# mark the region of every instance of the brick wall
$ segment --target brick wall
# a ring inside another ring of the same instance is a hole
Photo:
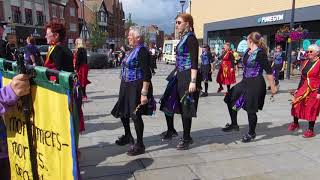
[[[3,7],[4,9],[3,5],[3,1],[0,1],[0,21],[4,21],[5,19],[4,14],[4,10]]]
[[[78,13],[77,14],[78,10],[77,4],[75,0],[68,0],[68,1],[65,8],[64,9],[64,18],[67,31],[67,39],[72,39],[74,40],[79,37],[79,30]]]

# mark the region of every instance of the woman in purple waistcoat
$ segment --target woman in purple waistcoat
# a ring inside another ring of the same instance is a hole
[[[193,17],[189,14],[182,13],[177,16],[176,21],[176,30],[181,34],[181,38],[176,48],[176,66],[174,71],[168,76],[169,83],[161,100],[161,106],[160,108],[165,114],[168,130],[159,135],[162,137],[162,141],[167,141],[178,135],[178,134],[173,125],[174,114],[181,114],[183,126],[183,138],[181,138],[177,146],[177,150],[186,150],[193,142],[190,133],[191,129],[192,117],[196,117],[197,108],[199,96],[199,92],[201,80],[198,74],[198,49],[199,47],[198,42],[193,31]]]
[[[256,137],[255,129],[257,124],[257,117],[256,113],[263,108],[265,96],[266,96],[266,84],[263,75],[263,70],[265,70],[267,74],[267,78],[268,82],[271,87],[272,94],[275,94],[277,90],[275,85],[271,67],[268,61],[267,52],[267,48],[262,37],[260,33],[256,32],[251,32],[247,38],[247,42],[249,49],[245,53],[242,60],[243,66],[244,67],[243,78],[241,82],[231,88],[230,92],[228,92],[224,99],[227,104],[229,112],[231,119],[231,124],[228,124],[221,130],[226,132],[233,131],[239,131],[239,127],[237,123],[237,111],[242,108],[247,111],[249,124],[249,132],[242,137],[242,142],[249,142]]]
[[[124,58],[122,62],[121,81],[118,100],[111,113],[115,118],[121,118],[124,128],[125,134],[115,141],[116,144],[122,146],[128,144],[132,144],[127,153],[129,156],[133,156],[145,153],[145,147],[143,141],[144,124],[142,119],[142,115],[152,115],[155,105],[153,97],[153,91],[151,81],[152,74],[151,73],[150,61],[151,61],[148,49],[144,46],[143,29],[139,27],[135,26],[130,28],[128,39],[129,45],[133,47],[129,54]],[[129,124],[130,118],[133,120],[137,136],[137,141],[134,145],[134,140],[131,133]]]

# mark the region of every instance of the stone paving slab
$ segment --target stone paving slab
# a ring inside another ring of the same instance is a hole
[[[149,163],[148,165],[152,164],[153,160],[150,158],[141,158],[134,160],[130,161],[115,163],[110,164],[100,163],[96,165],[90,166],[81,167],[81,174],[83,179],[89,179],[89,178],[93,179],[98,178],[102,178],[105,176],[117,175],[128,174],[133,174],[133,172],[144,169],[144,167],[141,161],[144,160],[145,164]]]
[[[258,113],[257,137],[255,141],[250,143],[242,143],[241,138],[248,130],[247,112],[239,110],[238,117],[238,122],[240,126],[240,132],[225,133],[220,130],[230,119],[226,105],[223,101],[224,93],[215,93],[218,87],[217,83],[209,83],[209,97],[200,98],[199,105],[198,117],[193,119],[191,134],[195,143],[186,151],[178,151],[174,148],[178,142],[178,138],[168,142],[161,142],[159,134],[166,130],[166,126],[164,114],[158,110],[154,116],[148,117],[143,117],[145,126],[144,140],[146,148],[146,154],[135,157],[126,156],[127,146],[120,147],[114,144],[117,137],[123,134],[123,128],[120,120],[113,117],[110,113],[117,99],[120,84],[119,75],[120,69],[108,69],[106,70],[90,70],[89,78],[92,83],[88,87],[88,95],[89,99],[84,105],[86,130],[80,137],[79,145],[81,153],[80,168],[83,179],[113,180],[136,179],[142,180],[157,179],[202,179],[206,180],[227,179],[252,179],[256,180],[275,179],[318,179],[318,172],[320,168],[320,135],[308,140],[302,137],[303,130],[307,128],[307,122],[300,121],[301,130],[294,133],[287,132],[287,126],[292,120],[290,113],[290,95],[287,91],[298,87],[297,75],[291,80],[280,81],[280,91],[275,97],[275,103],[269,100],[270,95],[266,96],[264,109]],[[165,77],[174,66],[158,64],[157,74],[153,77],[154,93],[157,100],[161,97],[166,85]],[[182,134],[182,124],[180,116],[175,116],[175,127],[181,138]],[[315,127],[316,133],[320,133],[318,122]],[[134,137],[135,135],[133,123],[131,123],[131,130]],[[236,79],[239,83],[240,76]]]
[[[197,180],[199,179],[188,167],[184,166],[180,166],[178,167],[174,167],[161,169],[157,169],[145,171],[135,172],[134,175],[136,180]]]

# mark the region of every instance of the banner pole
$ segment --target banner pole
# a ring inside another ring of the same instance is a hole
[[[36,139],[37,138],[33,139],[33,134],[34,134],[35,137],[37,135],[31,132],[33,131],[31,130],[35,130],[35,125],[32,129],[32,124],[30,119],[31,115],[32,100],[31,93],[29,94],[21,97],[22,101],[22,103],[23,111],[26,123],[27,132],[29,149],[30,155],[31,167],[33,180],[39,180],[38,168],[37,163],[37,154],[35,144],[36,146]],[[18,69],[19,73],[24,74],[28,74],[27,69],[24,63],[24,58],[23,54],[19,53],[18,56],[17,61]]]

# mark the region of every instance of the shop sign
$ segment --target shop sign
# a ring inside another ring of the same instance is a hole
[[[280,21],[284,20],[284,14],[278,14],[280,15],[267,16],[258,18],[257,22],[260,24],[264,23],[268,23]]]
[[[34,32],[32,34],[33,37],[41,37],[41,36],[37,31],[37,29],[34,29]]]

